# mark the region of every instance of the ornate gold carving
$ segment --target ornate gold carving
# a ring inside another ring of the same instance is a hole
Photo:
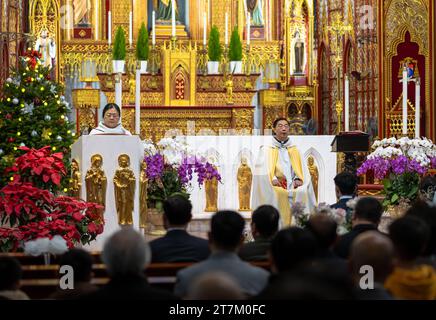
[[[82,187],[81,174],[79,169],[79,165],[77,161],[78,160],[72,159],[71,166],[71,181],[70,188],[71,196],[80,199],[81,195],[81,185]]]
[[[263,109],[263,115],[264,119],[263,128],[266,129],[271,129],[273,122],[276,118],[285,116],[286,112],[285,113],[286,101],[286,93],[285,91],[269,89],[270,90],[264,90],[260,91],[260,104]]]
[[[100,105],[100,91],[97,89],[87,88],[82,89],[73,89],[72,95],[73,97],[73,103],[76,109],[78,114],[77,119],[78,126],[81,133],[88,132],[96,126],[98,116],[97,112]]]
[[[318,169],[315,163],[315,160],[313,156],[309,156],[308,159],[308,169],[311,176],[312,183],[316,199],[318,200],[318,192],[319,174]]]
[[[114,179],[113,177],[116,208],[118,215],[118,223],[121,225],[133,225],[134,194],[135,196],[135,183],[136,179],[134,173],[130,167],[130,157],[126,154],[121,154],[118,158],[119,168],[115,172]]]
[[[87,201],[97,203],[104,206],[106,201],[107,180],[106,176],[102,168],[103,160],[102,156],[99,154],[94,154],[91,158],[91,168],[87,171],[85,179],[86,185]]]
[[[134,126],[135,114],[135,109],[129,108],[122,108],[122,123],[123,127],[130,131],[130,132],[134,132],[135,124]]]
[[[241,158],[241,164],[238,169],[237,178],[238,185],[239,205],[239,211],[251,211],[250,204],[250,199],[252,184],[252,169],[248,166],[246,158]]]
[[[145,161],[143,161],[142,163],[141,161],[140,183],[140,193],[139,204],[140,208],[139,213],[139,224],[140,228],[144,228],[144,230],[147,226],[147,200],[148,196],[147,193],[148,183],[148,179],[146,173],[146,169],[147,165]]]
[[[253,126],[253,119],[254,109],[242,108],[236,108],[234,109],[233,110],[233,117],[234,125],[233,127],[237,129],[251,129]],[[251,134],[250,130],[248,130],[248,134]]]

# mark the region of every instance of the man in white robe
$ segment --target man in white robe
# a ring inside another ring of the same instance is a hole
[[[311,212],[316,204],[316,199],[309,172],[296,147],[292,145],[289,139],[290,128],[287,118],[280,118],[275,120],[273,125],[275,134],[270,145],[262,146],[255,166],[255,171],[253,179],[253,185],[252,208],[256,208],[261,205],[266,204],[273,205],[279,210],[281,217],[281,226],[288,226],[292,224],[292,219],[291,204],[297,202],[303,203],[306,212]]]

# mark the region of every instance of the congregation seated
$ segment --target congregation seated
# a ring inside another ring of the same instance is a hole
[[[272,239],[277,232],[278,231],[280,215],[277,209],[269,205],[262,205],[252,212],[251,230],[254,240],[253,242],[246,243],[239,249],[239,255],[243,260],[250,261],[264,261],[268,259],[268,252]]]
[[[189,223],[192,217],[192,205],[189,200],[180,195],[176,195],[170,197],[164,201],[163,206],[164,216],[163,214],[164,224],[167,231],[166,235],[150,242],[150,246],[152,253],[152,263],[163,262],[197,262],[206,259],[210,253],[207,240],[190,235],[186,230]]]
[[[428,265],[419,263],[417,259],[423,253],[430,234],[429,228],[424,221],[413,216],[405,216],[394,221],[389,227],[389,234],[394,246],[396,262],[394,270],[385,283],[385,287],[395,298],[400,299],[436,300],[436,272],[433,267]]]
[[[431,206],[428,202],[422,201],[417,201],[410,207],[406,213],[406,216],[414,216],[420,219],[425,222],[430,229],[430,235],[423,254],[422,255],[419,260],[422,263],[428,264],[432,266],[436,269],[436,206]]]
[[[22,277],[22,269],[20,264],[18,260],[12,257],[2,256],[0,259],[0,297],[4,300],[29,300],[27,294],[20,290],[20,281]]]
[[[105,242],[102,254],[102,259],[106,267],[110,278],[109,282],[97,291],[81,298],[88,300],[104,299],[133,300],[173,300],[177,298],[172,293],[159,289],[150,286],[144,274],[144,270],[149,264],[151,260],[151,251],[148,244],[143,236],[130,227],[125,227],[115,233]]]
[[[315,256],[319,259],[339,259],[337,255],[333,251],[333,247],[338,239],[337,232],[338,224],[332,217],[327,214],[319,213],[321,214],[313,215],[309,218],[306,228],[309,231],[313,234],[318,244],[318,250]]]
[[[357,236],[353,242],[351,247],[349,260],[350,270],[355,286],[357,298],[361,300],[389,300],[393,299],[384,286],[386,278],[392,273],[393,269],[394,250],[392,242],[387,236],[379,232],[373,231],[368,231]],[[373,282],[371,286],[363,278],[365,274],[361,271],[364,266],[369,266],[372,268]],[[367,285],[369,287],[363,287]]]
[[[63,300],[76,299],[82,296],[96,291],[98,287],[92,284],[91,285],[93,260],[91,255],[86,251],[82,249],[74,248],[63,254],[59,262],[60,266],[64,266],[67,265],[72,267],[74,274],[73,283],[74,285],[72,289],[62,290],[60,287],[50,298],[58,300]]]
[[[352,230],[341,237],[335,246],[334,251],[339,257],[344,258],[348,258],[351,245],[354,239],[360,234],[364,232],[373,230],[377,230],[379,225],[383,210],[381,203],[376,199],[372,197],[364,197],[359,199],[357,203],[351,218],[352,224]]]
[[[345,210],[349,215],[350,209],[347,204],[347,202],[354,198],[357,192],[357,179],[356,175],[345,171],[336,175],[334,179],[336,196],[338,200],[336,203],[331,205],[331,208],[336,209],[341,209]]]
[[[222,272],[209,272],[197,278],[188,290],[186,300],[242,300],[246,298],[241,288],[238,283],[227,274]]]
[[[253,296],[259,293],[265,286],[267,282],[269,274],[266,270],[253,266],[248,263],[241,260],[237,254],[238,250],[244,239],[243,233],[245,222],[241,215],[233,211],[219,211],[212,217],[210,226],[209,239],[211,254],[207,259],[192,266],[182,270],[177,273],[177,279],[174,291],[177,296],[182,297],[186,297],[190,287],[196,278],[207,273],[220,271],[228,275],[237,282],[246,296]]]

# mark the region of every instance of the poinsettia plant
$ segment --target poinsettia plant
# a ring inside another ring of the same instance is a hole
[[[14,166],[8,169],[14,171],[13,179],[0,190],[0,251],[6,252],[15,251],[22,251],[25,243],[32,240],[43,238],[51,239],[57,235],[63,237],[70,248],[79,243],[86,244],[92,241],[103,232],[104,221],[101,215],[102,206],[95,203],[86,202],[72,197],[54,195],[53,191],[61,185],[61,178],[65,177],[66,171],[62,161],[63,154],[52,154],[49,146],[38,150],[23,148],[26,153],[15,160]],[[50,190],[43,190],[45,186]]]

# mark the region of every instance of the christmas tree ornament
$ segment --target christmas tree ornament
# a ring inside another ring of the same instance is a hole
[[[0,155],[3,155],[4,153],[3,149],[0,149]]]
[[[20,102],[19,101],[17,98],[13,98],[12,103],[16,105]]]
[[[10,143],[13,143],[15,140],[15,138],[11,137],[9,137],[7,141]]]
[[[32,137],[36,137],[38,134],[36,130],[32,130],[31,135]]]
[[[56,138],[57,141],[62,141],[63,140],[61,136],[58,135]]]
[[[45,128],[42,133],[41,135],[43,139],[48,140],[50,139],[50,137],[52,134],[50,130],[50,129]]]
[[[12,83],[12,77],[11,79],[10,77],[6,79],[7,84],[8,83]]]
[[[51,120],[51,116],[49,115],[45,115],[44,120],[46,121],[50,121]]]

